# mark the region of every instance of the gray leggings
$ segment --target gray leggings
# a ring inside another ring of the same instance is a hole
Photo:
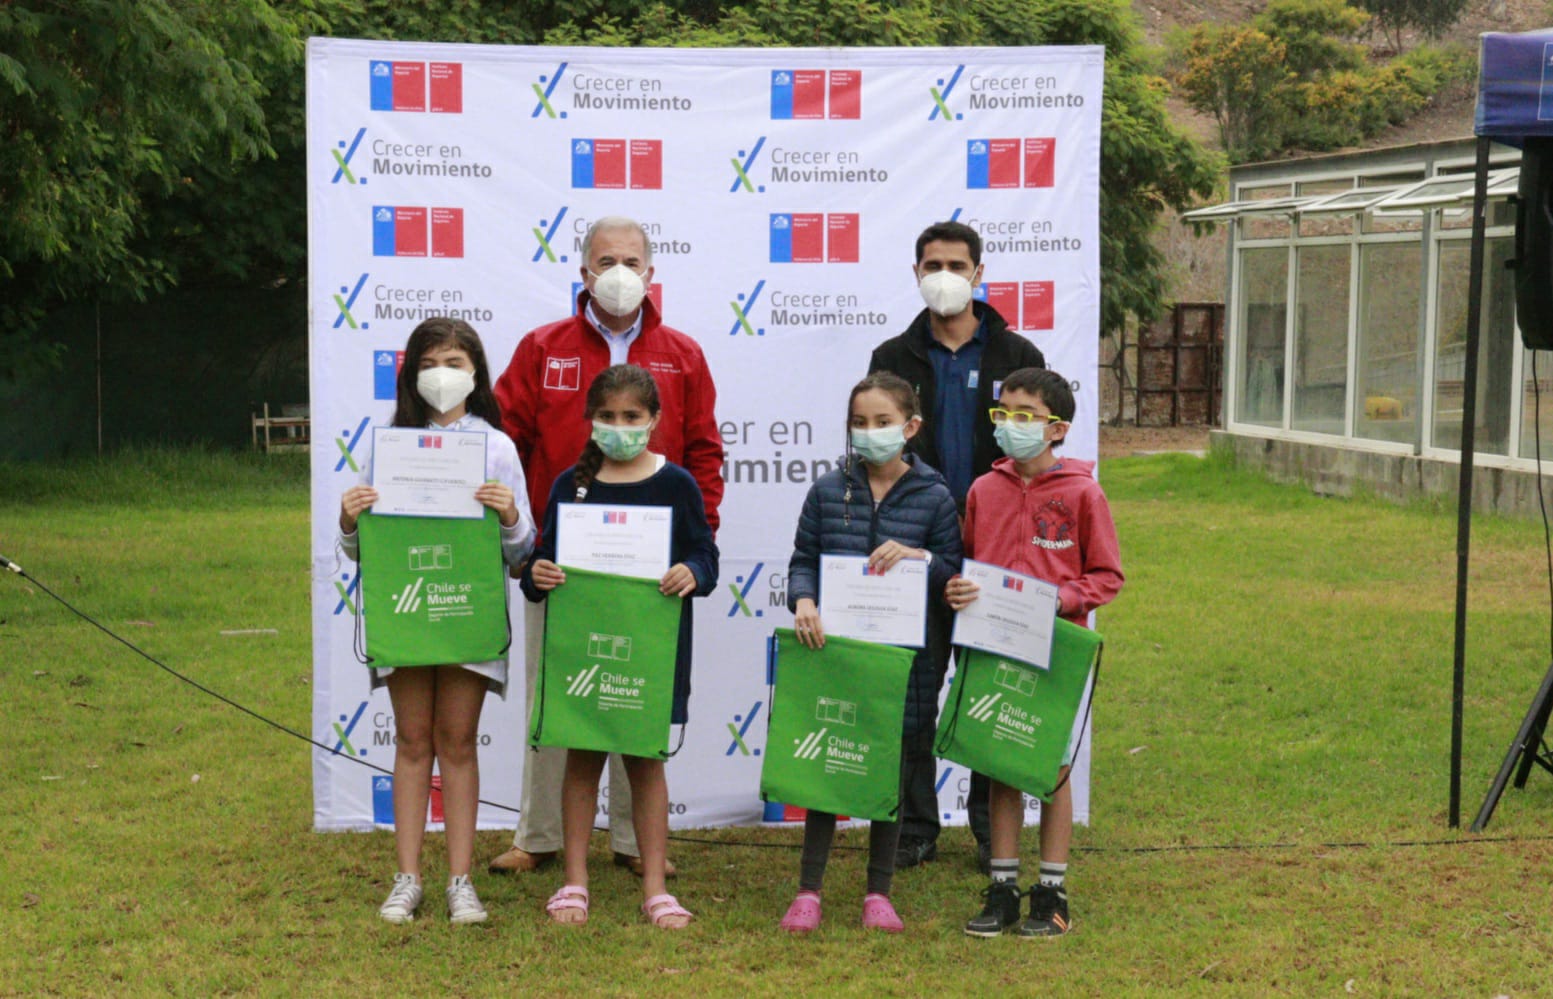
[[[833,841],[837,819],[835,814],[811,811],[806,816],[803,846],[800,863],[799,890],[820,891]],[[901,823],[897,821],[872,821],[870,825],[869,858],[867,869],[867,892],[888,895],[891,888],[897,849],[901,833]],[[930,776],[934,765],[932,754],[932,731],[930,727],[926,732],[905,736],[902,741],[902,802],[910,790],[906,786],[906,777],[925,763]],[[936,808],[936,798],[930,807]]]
[[[837,823],[835,814],[811,811],[806,815],[800,867],[799,890],[820,892]],[[870,823],[866,892],[886,895],[890,893],[900,832],[899,822],[874,821]]]

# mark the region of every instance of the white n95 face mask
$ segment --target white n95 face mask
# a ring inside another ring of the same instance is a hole
[[[417,376],[417,391],[421,398],[438,413],[447,413],[464,401],[474,391],[475,381],[472,373],[461,369],[446,367],[434,367],[420,370]]]
[[[593,273],[596,279],[592,291],[592,297],[608,313],[617,317],[624,317],[633,313],[640,305],[647,291],[642,277],[624,264],[618,264],[609,268],[602,274]]]
[[[958,315],[965,311],[973,296],[972,286],[966,278],[949,271],[935,271],[922,277],[919,282],[919,290],[927,306],[933,313],[946,318]]]

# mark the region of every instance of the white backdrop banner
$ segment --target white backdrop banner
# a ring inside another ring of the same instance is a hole
[[[845,443],[845,400],[879,342],[904,330],[922,306],[911,272],[916,235],[930,223],[955,218],[984,237],[984,297],[1075,384],[1079,411],[1064,452],[1083,459],[1096,457],[1099,288],[1098,194],[1102,48],[732,50],[535,48],[312,39],[307,74],[315,736],[335,752],[314,751],[315,828],[364,829],[391,824],[391,781],[352,760],[391,767],[393,718],[386,690],[373,695],[351,645],[359,606],[357,568],[334,550],[339,494],[357,480],[375,426],[390,422],[399,352],[420,319],[443,314],[467,319],[481,335],[495,376],[505,367],[523,333],[572,310],[586,227],[605,214],[639,219],[653,242],[656,296],[667,323],[698,339],[718,386],[717,416],[727,452],[718,590],[697,604],[693,694],[683,751],[668,765],[673,827],[761,822],[764,813],[757,792],[768,700],[764,638],[792,618],[785,608],[785,574],[798,513],[810,483],[834,465]],[[482,797],[516,806],[526,712],[519,661],[507,701],[488,700],[481,722]],[[967,773],[946,763],[939,772],[944,820],[962,822]],[[1074,773],[1076,818],[1088,820],[1088,740]],[[516,813],[482,805],[481,828],[515,826]],[[513,649],[522,650],[520,595],[514,586]]]

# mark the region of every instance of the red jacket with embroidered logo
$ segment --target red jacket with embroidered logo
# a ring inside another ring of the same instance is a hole
[[[589,294],[582,292],[574,315],[525,334],[494,388],[502,412],[503,428],[515,443],[527,477],[530,502],[536,523],[543,523],[550,488],[558,476],[576,463],[592,432],[585,415],[586,392],[594,377],[610,365],[609,346],[583,315]],[[718,509],[724,488],[721,472],[723,449],[714,415],[715,388],[702,351],[692,338],[664,324],[651,300],[643,300],[642,331],[629,347],[628,361],[650,371],[658,387],[662,410],[648,449],[689,470],[701,490],[710,527],[718,529]]]
[[[968,493],[964,523],[965,558],[993,564],[1059,585],[1060,616],[1084,626],[1088,612],[1113,600],[1124,583],[1115,528],[1105,494],[1093,477],[1094,462],[1066,458],[1025,485],[1010,457],[997,460],[990,471],[974,481]]]

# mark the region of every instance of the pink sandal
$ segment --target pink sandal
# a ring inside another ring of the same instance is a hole
[[[650,923],[658,928],[675,930],[684,928],[694,918],[692,914],[681,906],[675,897],[669,894],[659,894],[646,899],[641,906],[641,910]],[[676,925],[664,921],[667,919],[684,916],[687,924]]]
[[[545,907],[552,921],[565,925],[581,925],[587,921],[589,906],[589,893],[587,887],[576,885],[565,885],[548,900]],[[566,919],[560,918],[561,913],[579,909],[583,916],[579,919]]]
[[[821,901],[818,893],[805,890],[798,893],[779,924],[780,929],[796,934],[807,934],[817,929],[821,921]]]
[[[870,893],[865,896],[863,907],[862,924],[865,929],[877,929],[893,933],[899,933],[904,929],[904,925],[887,896],[875,893]]]

